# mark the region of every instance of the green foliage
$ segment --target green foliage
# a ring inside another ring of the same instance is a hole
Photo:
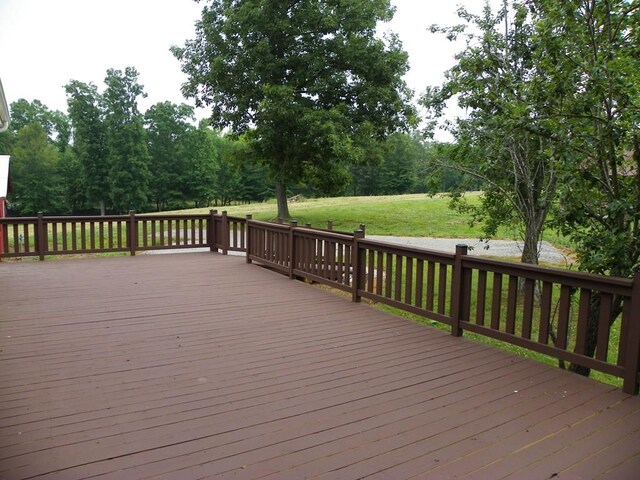
[[[463,145],[456,143],[446,143],[434,142],[425,147],[425,155],[420,159],[418,170],[420,174],[417,192],[422,193],[440,193],[444,192],[453,193],[452,198],[456,200],[460,198],[459,192],[474,191],[481,191],[484,185],[484,181],[476,176],[466,174],[458,168],[451,167],[467,163],[470,152],[466,152]]]
[[[102,94],[95,84],[72,80],[65,86],[69,115],[50,110],[39,101],[20,100],[11,106],[18,120],[12,123],[12,130],[0,136],[0,148],[3,154],[13,154],[19,132],[32,125],[38,125],[51,145],[60,153],[54,160],[42,152],[42,145],[22,140],[18,147],[18,158],[30,158],[30,167],[34,172],[50,171],[51,175],[29,175],[28,185],[14,159],[11,170],[18,169],[18,181],[14,183],[14,213],[45,211],[49,214],[92,213],[96,211],[122,213],[131,208],[141,211],[153,206],[158,210],[191,206],[227,205],[233,202],[261,201],[273,195],[268,168],[259,162],[245,138],[235,139],[212,130],[206,121],[195,128],[192,107],[164,102],[152,106],[143,117],[138,110],[137,99],[145,93],[138,83],[136,69],[129,68],[124,71],[110,69],[105,80],[106,88]],[[22,189],[42,190],[36,194]],[[58,183],[57,188],[52,187],[53,178]],[[32,147],[38,151],[29,153]],[[29,138],[34,134],[25,132]]]
[[[453,39],[464,32],[467,43],[466,49],[457,55],[457,64],[445,74],[447,78],[442,88],[429,88],[422,101],[435,117],[441,114],[446,101],[457,94],[460,106],[470,111],[467,117],[449,126],[458,143],[450,158],[454,162],[443,166],[462,172],[483,182],[483,195],[481,205],[474,206],[456,203],[473,214],[474,219],[483,223],[485,236],[493,236],[500,225],[520,225],[525,244],[522,259],[526,263],[537,263],[539,242],[550,210],[553,204],[557,182],[557,164],[560,160],[561,149],[550,140],[555,135],[562,135],[556,124],[548,120],[550,108],[557,102],[548,76],[539,68],[542,52],[537,47],[533,26],[526,3],[515,1],[509,10],[506,1],[502,10],[494,14],[487,4],[482,15],[473,15],[463,9],[458,12],[465,25],[448,28],[432,27],[432,31],[444,33]]]
[[[87,201],[91,204],[99,204],[103,214],[106,202],[109,197],[109,166],[107,156],[107,135],[102,106],[102,98],[95,85],[72,80],[64,87],[67,95],[68,110],[73,129],[73,145],[77,161],[81,167],[81,173],[83,178]]]
[[[131,210],[143,211],[147,204],[149,195],[149,171],[150,159],[147,148],[143,117],[138,111],[137,98],[144,95],[143,87],[138,82],[138,73],[133,67],[127,67],[124,71],[109,69],[105,81],[106,87],[103,97],[105,112],[105,123],[107,135],[107,157],[110,169],[109,173],[110,201],[115,211],[121,213]]]
[[[23,127],[33,123],[39,124],[60,152],[64,152],[69,142],[71,132],[69,118],[63,113],[59,111],[52,111],[45,105],[41,101],[37,100],[30,102],[24,99],[20,99],[11,103],[11,117],[10,130],[15,135]]]
[[[352,183],[351,187],[354,195],[394,195],[414,192],[418,183],[418,176],[426,173],[418,171],[420,163],[426,153],[426,148],[422,142],[417,136],[399,132],[391,135],[379,146],[379,159],[372,155],[373,159],[367,163],[351,166]]]
[[[68,148],[60,155],[60,159],[58,163],[58,173],[61,183],[61,203],[56,209],[56,213],[80,214],[87,210],[86,181],[82,164],[72,149]]]
[[[208,205],[212,200],[217,168],[217,162],[220,155],[215,145],[216,134],[203,123],[198,129],[189,129],[181,145],[180,154],[183,158],[182,167],[182,191],[184,200],[193,202],[197,205]]]
[[[158,211],[165,210],[169,207],[174,207],[184,200],[184,186],[186,177],[189,173],[187,158],[184,154],[188,152],[187,141],[191,132],[194,128],[188,121],[193,119],[193,108],[183,104],[179,106],[168,102],[163,102],[154,105],[146,112],[145,117],[148,150],[151,160],[150,168],[151,176],[150,187],[151,195]]]
[[[550,53],[544,66],[553,76],[557,92],[563,95],[565,101],[558,104],[554,114],[558,122],[566,125],[565,142],[572,154],[567,156],[559,188],[560,205],[556,216],[559,225],[575,243],[581,267],[591,272],[630,277],[640,266],[640,1],[611,1],[583,2],[575,0],[560,3],[540,0],[536,3],[537,27],[542,46]]]
[[[198,105],[211,105],[213,126],[231,128],[236,135],[246,132],[255,155],[269,167],[271,176],[279,185],[281,209],[287,209],[283,202],[284,185],[300,181],[315,182],[319,189],[337,191],[349,178],[345,165],[362,160],[369,145],[405,124],[414,115],[407,103],[409,94],[401,77],[407,71],[407,57],[395,35],[383,40],[376,37],[377,22],[391,19],[392,11],[388,0],[355,0],[351,2],[308,0],[288,4],[275,0],[212,0],[204,6],[201,20],[196,24],[196,38],[187,42],[184,48],[172,48],[189,80],[182,88],[185,95],[195,98]],[[280,211],[285,218],[288,212]]]
[[[460,144],[476,154],[478,169],[463,164],[462,169],[484,179],[488,185],[480,214],[487,219],[489,229],[508,220],[510,212],[504,205],[510,201],[525,229],[525,249],[537,239],[550,209],[556,204],[555,223],[575,244],[580,267],[591,272],[630,277],[640,266],[640,0],[569,0],[561,2],[549,0],[532,0],[512,2],[512,17],[506,17],[507,1],[501,15],[493,16],[487,6],[483,17],[474,17],[462,11],[462,18],[481,29],[481,37],[471,36],[466,50],[458,56],[458,65],[451,70],[445,88],[429,90],[424,102],[440,113],[445,98],[459,92],[461,105],[471,109],[470,119],[459,122],[455,131]],[[601,297],[596,293],[589,298],[585,354],[595,355],[600,327]],[[609,307],[611,322],[615,321],[622,311],[621,298],[615,296]],[[589,369],[580,365],[571,365],[571,370],[588,376]],[[498,27],[504,19],[508,31],[502,36]],[[448,35],[455,35],[459,30],[449,30]]]
[[[13,210],[22,215],[35,215],[40,211],[51,214],[57,212],[61,203],[61,184],[58,172],[59,153],[53,144],[49,141],[46,130],[39,123],[33,122],[19,128],[11,154],[11,169],[13,193],[8,197]]]
[[[483,219],[488,235],[499,225],[516,221],[524,226],[525,239],[536,238],[552,207],[559,205],[553,216],[555,224],[574,240],[582,268],[595,273],[631,276],[640,265],[640,42],[640,1],[513,1],[511,6],[494,15],[487,6],[482,16],[473,16],[461,9],[460,15],[467,24],[475,26],[478,32],[467,34],[467,48],[457,56],[458,64],[448,72],[447,82],[439,89],[429,89],[423,102],[439,114],[447,98],[459,93],[459,103],[470,111],[468,118],[457,123],[453,129],[464,156],[458,155],[454,167],[483,179],[485,195],[480,209],[471,209],[477,219]],[[464,31],[464,27],[456,27],[442,30],[453,38]]]

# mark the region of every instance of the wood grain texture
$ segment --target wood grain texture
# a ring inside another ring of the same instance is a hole
[[[622,478],[640,470],[640,400],[612,387],[420,325],[245,262],[243,258],[207,253],[0,263],[0,478],[8,480],[32,478],[72,479],[329,478],[552,478]],[[428,270],[429,287],[434,275]]]

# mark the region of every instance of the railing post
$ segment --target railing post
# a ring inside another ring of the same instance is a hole
[[[364,230],[359,229],[354,231],[353,240],[353,244],[351,256],[352,260],[352,301],[358,303],[361,301],[361,297],[358,293],[358,291],[362,286],[364,279],[365,273],[364,269],[366,264],[364,256],[364,250],[360,249],[359,240],[364,238],[365,234]]]
[[[294,271],[295,267],[295,230],[298,226],[296,220],[290,220],[289,235],[288,243],[289,257],[289,276],[291,279],[295,279]]]
[[[229,247],[229,231],[227,211],[221,211],[221,219],[222,223],[221,228],[223,240],[222,243],[222,254],[227,256]]]
[[[628,334],[626,339],[627,343],[624,374],[623,391],[629,394],[634,395],[638,394],[640,385],[638,379],[640,372],[640,271],[637,271],[634,276],[631,297],[631,303]]]
[[[129,236],[129,247],[131,256],[135,256],[136,249],[137,243],[137,229],[135,217],[135,211],[130,209],[129,214],[129,230],[128,228]]]
[[[463,331],[461,325],[463,308],[464,294],[463,288],[464,282],[463,268],[462,265],[463,256],[467,255],[468,251],[467,245],[458,244],[460,245],[456,245],[452,284],[451,309],[450,308],[452,321],[451,326],[451,334],[458,337],[463,335]]]
[[[38,212],[36,232],[37,238],[37,247],[39,255],[39,260],[44,261],[45,257],[45,253],[48,240],[47,237],[47,233],[45,223],[44,224],[43,212]]]
[[[252,218],[252,214],[246,214],[246,232],[245,241],[246,259],[246,263],[249,264],[253,261],[249,258],[252,251],[252,244],[250,232],[251,230],[250,226]]]
[[[209,244],[210,252],[217,252],[218,250],[216,246],[215,221],[215,217],[218,211],[211,209],[209,213],[207,233],[207,243]]]

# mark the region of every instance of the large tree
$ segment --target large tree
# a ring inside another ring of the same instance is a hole
[[[185,159],[184,186],[183,194],[185,199],[192,202],[197,206],[208,206],[214,197],[214,192],[219,160],[221,153],[217,147],[218,133],[210,128],[207,121],[202,120],[197,129],[192,129],[185,139],[183,153]]]
[[[237,135],[248,131],[254,153],[267,165],[275,182],[279,216],[289,218],[286,194],[287,184],[314,178],[333,188],[349,180],[344,163],[361,161],[369,144],[404,126],[413,115],[408,103],[409,93],[401,77],[407,70],[407,56],[394,34],[382,39],[376,35],[377,23],[392,19],[393,11],[388,0],[303,0],[288,2],[277,0],[209,0],[204,6],[201,20],[196,23],[196,37],[181,48],[173,47],[172,51],[180,61],[189,81],[183,85],[183,94],[196,99],[197,105],[211,105],[213,126],[228,127]]]
[[[507,224],[519,228],[524,242],[522,262],[538,264],[539,246],[548,215],[555,199],[557,180],[557,164],[560,160],[561,148],[552,141],[555,136],[562,137],[562,131],[557,123],[549,120],[549,110],[557,101],[552,83],[540,66],[542,51],[535,46],[534,27],[527,5],[523,2],[514,1],[510,8],[505,0],[503,8],[495,13],[487,3],[481,15],[474,15],[461,8],[458,14],[464,22],[461,26],[446,28],[431,27],[433,31],[445,33],[452,40],[463,34],[466,38],[466,48],[456,56],[457,64],[446,73],[446,81],[441,87],[428,89],[422,101],[436,116],[441,115],[446,101],[457,95],[459,105],[468,110],[468,116],[450,124],[450,130],[456,139],[458,151],[451,157],[456,163],[441,166],[463,172],[484,183],[480,206],[468,205],[461,196],[456,196],[457,206],[472,213],[475,219],[483,223],[485,236],[493,236],[500,225]]]
[[[22,215],[34,215],[41,211],[50,214],[60,213],[62,207],[62,188],[58,173],[59,153],[48,137],[47,132],[39,122],[32,122],[21,127],[17,134],[11,153],[12,159],[12,181],[13,191],[9,199],[14,210]]]
[[[570,0],[563,2],[537,0],[530,5],[536,21],[540,46],[547,54],[543,68],[565,94],[553,113],[558,124],[566,125],[567,134],[563,138],[570,150],[559,185],[559,208],[556,216],[559,226],[574,242],[581,269],[594,273],[631,277],[640,267],[640,0]],[[593,355],[596,350],[601,296],[592,294],[588,333],[587,354]],[[621,312],[621,299],[617,296],[611,304],[613,322]],[[571,369],[580,373],[588,373],[589,369],[573,364]]]
[[[107,145],[106,128],[102,106],[102,99],[95,85],[91,83],[87,84],[73,79],[65,87],[67,97],[68,111],[73,130],[73,144],[77,160],[82,169],[87,199],[91,203],[99,205],[101,215],[105,214],[106,202],[109,197],[109,165],[107,155]]]
[[[83,166],[80,162],[74,150],[68,147],[60,156],[57,169],[60,180],[61,194],[65,213],[79,214],[87,212],[87,197],[86,178],[84,174]]]
[[[177,206],[184,198],[186,183],[186,177],[189,173],[188,167],[186,144],[187,137],[194,128],[190,121],[194,119],[192,107],[184,104],[178,105],[168,102],[160,102],[149,108],[145,114],[145,119],[148,149],[151,159],[150,169],[151,173],[150,190],[158,211],[165,210],[169,206]]]
[[[513,147],[520,145],[527,158],[546,162],[530,171],[545,171],[543,195],[532,205],[537,208],[550,202],[555,207],[554,221],[573,242],[578,256],[580,269],[595,273],[629,277],[640,267],[640,0],[521,0],[513,2],[514,22],[527,48],[520,50],[521,62],[511,61],[506,69],[493,68],[500,63],[500,51],[506,56],[517,45],[507,41],[502,48],[490,49],[501,36],[498,22],[491,23],[492,16],[486,15],[490,29],[475,21],[482,33],[463,53],[449,80],[456,87],[464,105],[471,109],[470,120],[460,122],[466,143],[476,162],[480,172],[496,172],[486,176],[487,184],[492,185],[509,171],[509,163],[495,163],[502,157],[513,158]],[[591,295],[586,354],[594,355],[597,343],[602,297],[596,292]],[[609,304],[612,323],[621,313],[621,298],[615,297]],[[571,370],[587,375],[590,369],[572,364]],[[487,150],[479,140],[493,139],[493,147]],[[510,191],[520,191],[516,175]],[[443,92],[431,90],[430,99],[436,99]],[[503,165],[502,170],[494,170],[494,164]]]
[[[67,148],[71,135],[69,118],[62,112],[55,110],[50,110],[47,106],[37,99],[30,102],[28,100],[21,98],[11,104],[11,117],[10,130],[15,135],[23,127],[32,123],[36,123],[40,125],[52,142],[61,153]]]
[[[109,173],[110,199],[114,209],[120,213],[131,209],[143,210],[147,204],[149,196],[149,169],[150,159],[147,148],[143,117],[138,108],[138,97],[145,96],[143,86],[138,83],[138,73],[135,68],[128,67],[124,70],[108,69],[105,81],[106,87],[103,97],[107,142],[107,156],[110,169]]]

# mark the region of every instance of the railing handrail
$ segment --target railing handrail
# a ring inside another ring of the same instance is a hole
[[[534,280],[541,281],[550,280],[556,282],[561,278],[564,284],[577,288],[587,288],[591,287],[598,290],[604,290],[608,293],[629,295],[634,281],[627,278],[601,275],[558,268],[558,267],[534,265],[490,259],[468,255],[464,257],[463,264],[465,268],[475,268],[508,275],[525,276]]]
[[[360,240],[362,247],[373,247],[381,249],[387,252],[404,252],[422,256],[426,258],[430,257],[439,261],[442,260],[449,262],[448,264],[452,265],[455,259],[455,254],[441,251],[428,249],[414,246],[407,246],[396,243],[379,240],[374,240],[365,238]]]
[[[299,234],[314,235],[319,238],[328,239],[335,239],[345,241],[353,241],[353,234],[349,235],[341,232],[330,231],[325,229],[316,229],[305,227],[291,227]]]
[[[282,223],[269,222],[257,220],[249,220],[247,223],[251,225],[259,226],[273,230],[288,231],[291,227],[290,225]]]

